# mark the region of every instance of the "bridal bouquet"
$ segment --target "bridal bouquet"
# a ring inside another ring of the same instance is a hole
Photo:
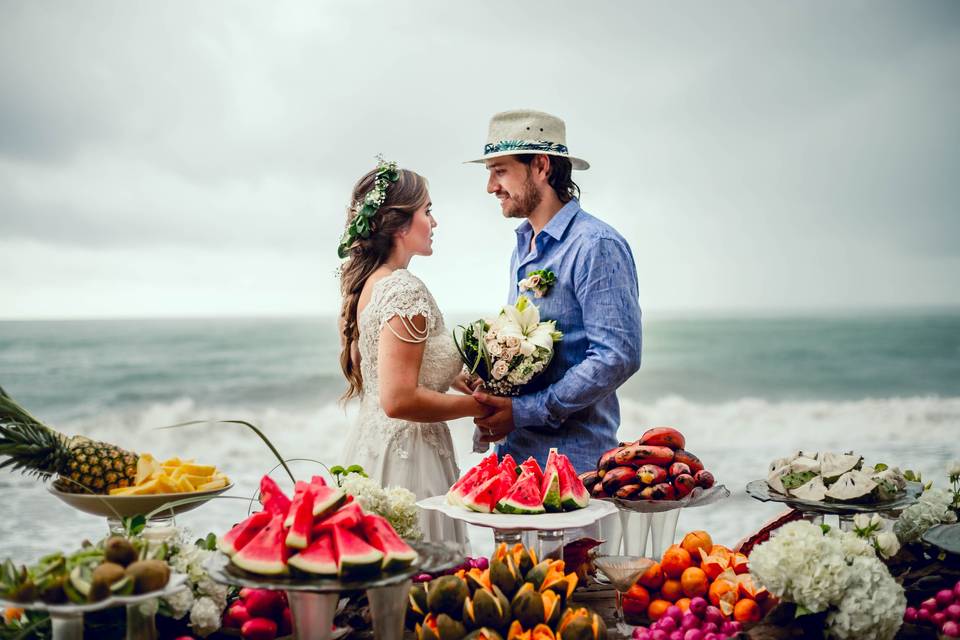
[[[504,306],[497,317],[490,319],[480,319],[466,326],[459,326],[454,332],[454,339],[463,361],[471,374],[479,376],[487,390],[496,395],[505,396],[518,395],[521,387],[531,382],[534,377],[546,369],[554,354],[554,344],[562,339],[562,333],[556,330],[555,321],[541,321],[538,308],[522,296],[515,305]]]

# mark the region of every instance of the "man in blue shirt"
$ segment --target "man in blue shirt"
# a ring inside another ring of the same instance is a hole
[[[504,398],[477,391],[474,396],[492,409],[491,415],[475,420],[485,443],[504,440],[497,453],[510,453],[519,462],[532,455],[543,465],[551,446],[568,456],[578,473],[594,469],[601,453],[616,446],[620,412],[615,390],[640,368],[642,336],[636,268],[629,245],[615,229],[580,208],[579,189],[571,178],[571,169],[588,169],[589,163],[569,155],[565,142],[565,125],[559,118],[537,111],[510,111],[493,116],[483,158],[473,161],[484,163],[489,172],[487,191],[499,199],[503,216],[524,220],[516,230],[516,244],[511,260],[509,303],[515,303],[519,295],[526,295],[539,307],[541,319],[554,319],[563,336],[548,370],[533,381],[522,397]],[[521,291],[521,282],[538,269],[554,272],[557,281],[538,298],[531,291]]]

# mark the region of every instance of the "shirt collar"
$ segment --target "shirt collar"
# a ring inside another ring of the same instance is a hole
[[[569,226],[573,219],[580,209],[579,201],[574,197],[562,207],[541,231],[556,240],[560,240]],[[518,237],[529,237],[532,233],[532,227],[527,219],[514,230]]]

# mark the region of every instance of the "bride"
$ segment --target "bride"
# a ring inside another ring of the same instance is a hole
[[[340,328],[342,347],[340,365],[349,385],[343,399],[361,398],[360,413],[346,440],[343,461],[362,465],[365,471],[383,486],[408,487],[419,499],[444,494],[460,475],[446,420],[484,416],[489,412],[470,395],[445,393],[456,382],[457,389],[469,392],[457,377],[462,367],[460,357],[435,301],[423,282],[406,269],[413,256],[431,256],[434,221],[426,180],[422,176],[381,160],[377,168],[363,176],[354,187],[347,229],[340,243],[339,256],[346,259],[341,270],[342,306]],[[426,540],[466,543],[463,525],[435,512],[421,512],[420,524]]]

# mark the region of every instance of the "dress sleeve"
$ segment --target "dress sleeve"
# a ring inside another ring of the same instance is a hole
[[[384,282],[378,307],[379,328],[381,332],[385,326],[395,334],[401,341],[417,343],[423,342],[435,326],[437,319],[431,297],[424,284],[414,277],[403,274],[391,277]],[[404,330],[398,331],[388,323],[394,318],[399,318]],[[418,316],[422,317],[426,322],[412,320]]]

